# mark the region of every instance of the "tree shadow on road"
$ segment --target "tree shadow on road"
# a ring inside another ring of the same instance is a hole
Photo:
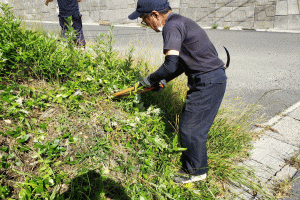
[[[71,200],[89,200],[87,199],[96,200],[105,199],[126,200],[130,200],[130,197],[126,193],[124,188],[121,184],[116,182],[112,179],[98,173],[94,171],[90,171],[80,175],[74,178],[71,182],[68,190],[61,195],[58,199]]]

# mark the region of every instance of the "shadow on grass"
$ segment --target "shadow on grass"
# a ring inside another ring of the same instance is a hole
[[[59,199],[70,200],[96,200],[105,199],[126,200],[130,200],[130,197],[126,194],[125,190],[121,184],[116,182],[112,179],[98,173],[94,171],[90,171],[74,178],[71,182],[69,186],[69,190],[65,192],[61,195]]]

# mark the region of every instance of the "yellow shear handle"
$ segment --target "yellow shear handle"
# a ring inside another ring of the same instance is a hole
[[[131,91],[133,91],[135,92],[133,93],[140,93],[153,90],[156,87],[146,88],[141,90],[134,91],[136,88],[134,87],[130,87],[132,88],[129,88],[119,92],[113,94],[114,98],[117,98],[131,95]],[[162,84],[158,86],[163,87],[165,87]],[[139,86],[136,87],[138,88]]]
[[[135,90],[135,87],[130,87],[132,88],[129,88],[119,92],[112,94],[116,97],[117,96],[119,96],[128,92]]]

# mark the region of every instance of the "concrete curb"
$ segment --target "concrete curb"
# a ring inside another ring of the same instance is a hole
[[[282,111],[281,115],[285,116],[289,113],[290,113],[299,107],[300,107],[300,101],[296,103],[292,106],[287,109],[283,112]]]
[[[229,27],[231,28],[227,30],[229,31],[232,30],[236,31],[240,31],[249,30],[259,32],[266,32],[283,33],[300,33],[300,30],[288,30],[270,29],[245,29],[241,27]],[[114,26],[119,27],[125,27],[140,28],[141,26],[136,23],[132,23],[128,24],[114,24]],[[46,23],[55,24],[59,24],[58,20],[56,21],[48,21],[30,20],[23,20],[24,22],[39,23]],[[102,24],[96,23],[83,23],[83,25],[100,25]],[[204,30],[212,29],[211,27],[205,26],[201,26]],[[215,30],[225,30],[224,28],[220,28],[220,27]],[[108,26],[110,25],[106,25],[104,26]]]
[[[231,28],[227,30],[243,31],[245,30],[245,31],[249,30],[247,31],[265,32],[272,32],[276,33],[274,32],[283,33],[300,33],[300,30],[288,30],[272,29],[248,29],[240,27],[229,27]],[[210,27],[201,27],[204,29],[213,29]],[[225,28],[216,28],[219,30],[225,30]]]
[[[265,128],[269,127],[275,124],[281,120],[281,119],[285,117],[290,113],[300,107],[300,101],[299,101],[288,108],[281,113],[272,118],[267,122],[262,124],[260,124],[256,125],[260,128],[257,128],[257,130],[258,132],[258,129]]]
[[[47,21],[31,20],[23,20],[24,22],[31,23],[43,23],[48,24],[46,23],[51,24],[59,24],[59,23],[58,19],[57,21]],[[121,24],[114,24],[114,26],[119,27],[141,27],[141,26],[133,24],[129,24],[125,25]],[[102,24],[97,23],[81,23],[84,25],[93,25],[98,26]],[[104,26],[108,26],[110,25],[106,25]]]

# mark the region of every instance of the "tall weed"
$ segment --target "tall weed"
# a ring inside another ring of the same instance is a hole
[[[80,51],[74,49],[73,43],[75,31],[70,28],[67,34],[69,36],[65,39],[61,39],[61,41],[57,41],[55,37],[48,36],[42,33],[26,29],[26,26],[22,25],[22,20],[14,16],[12,11],[12,7],[7,4],[1,4],[1,8],[3,12],[0,16],[1,27],[0,28],[0,53],[1,57],[0,68],[0,77],[8,79],[15,79],[19,77],[25,78],[30,77],[37,79],[43,79],[50,80],[71,78],[76,71],[80,70],[84,67],[82,62],[77,62],[79,59],[84,57]]]

